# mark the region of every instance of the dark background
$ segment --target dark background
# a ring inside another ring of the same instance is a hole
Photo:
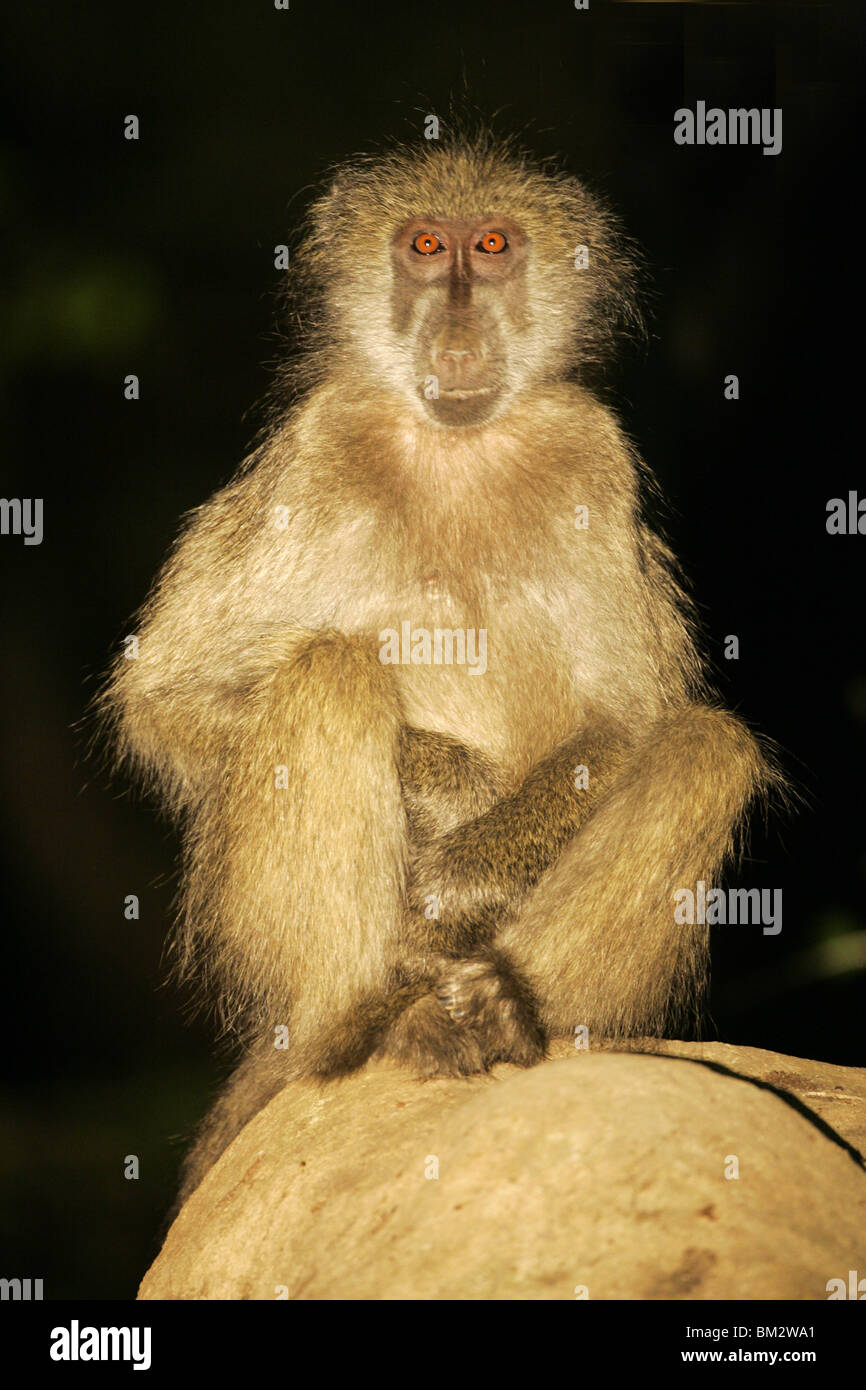
[[[282,13],[267,0],[180,6],[173,0],[147,4],[31,5],[4,19],[0,198],[4,213],[4,320],[0,343],[0,395],[5,421],[2,495],[45,498],[44,544],[3,536],[0,780],[5,1001],[0,1116],[0,1276],[44,1277],[46,1296],[131,1297],[152,1255],[183,1144],[221,1074],[202,1021],[189,1026],[159,963],[174,891],[175,839],[169,827],[88,758],[80,721],[99,674],[160,564],[182,514],[226,481],[250,444],[275,351],[273,245],[287,239],[330,163],[390,139],[419,141],[428,112],[447,122],[451,99],[564,161],[613,202],[648,255],[652,336],[644,350],[629,350],[609,375],[610,396],[666,492],[668,532],[694,585],[724,698],[782,745],[805,804],[755,837],[740,882],[784,889],[783,934],[733,927],[716,932],[710,1037],[850,1064],[863,1064],[865,677],[862,630],[864,537],[826,535],[826,500],[865,486],[861,432],[863,299],[862,170],[864,13],[855,5],[722,5],[551,3],[386,8],[296,0]],[[783,153],[774,159],[753,148],[678,148],[672,140],[673,110],[702,98],[710,104],[784,108]],[[126,373],[141,376],[142,400],[123,400]],[[739,375],[741,400],[723,400],[724,375]],[[726,634],[740,636],[740,661],[722,660]],[[122,139],[128,112],[141,117],[141,140]],[[124,1155],[140,1156],[140,1181],[123,1179]],[[140,921],[123,918],[128,893],[141,896]]]

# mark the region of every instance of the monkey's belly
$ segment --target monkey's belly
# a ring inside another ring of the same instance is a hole
[[[538,759],[574,731],[579,719],[578,700],[563,676],[564,662],[554,663],[524,652],[521,665],[495,661],[488,645],[486,670],[480,659],[475,665],[415,662],[401,663],[395,670],[407,723],[415,727],[449,735],[465,745],[480,751],[521,778]]]

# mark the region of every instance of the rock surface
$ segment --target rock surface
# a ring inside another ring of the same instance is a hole
[[[826,1299],[828,1280],[866,1271],[866,1172],[854,1151],[866,1149],[866,1071],[721,1044],[653,1043],[656,1052],[577,1052],[563,1041],[545,1064],[527,1071],[503,1065],[489,1078],[425,1082],[384,1062],[329,1086],[292,1082],[244,1129],[183,1208],[139,1291],[141,1299],[575,1299]]]

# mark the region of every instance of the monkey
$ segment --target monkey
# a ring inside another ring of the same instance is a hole
[[[117,655],[99,702],[118,754],[179,822],[182,841],[182,897],[174,949],[180,978],[195,981],[243,1057],[188,1157],[180,1199],[189,1194],[240,1128],[288,1079],[341,1077],[381,1057],[429,1078],[483,1074],[502,1061],[528,1068],[545,1058],[549,1039],[586,1027],[596,1039],[660,1035],[698,1014],[707,974],[706,928],[674,924],[673,891],[717,877],[735,854],[750,813],[777,781],[771,747],[721,704],[709,683],[692,604],[669,546],[645,518],[652,478],[615,415],[587,380],[618,340],[638,328],[636,255],[617,218],[579,179],[485,130],[339,165],[313,206],[293,261],[289,294],[302,348],[278,373],[265,432],[232,481],[190,516],[137,620],[138,655]],[[486,666],[459,660],[465,634],[485,634]],[[387,654],[393,633],[405,639],[395,660]]]

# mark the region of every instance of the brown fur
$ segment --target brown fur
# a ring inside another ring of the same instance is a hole
[[[138,659],[118,658],[104,699],[121,749],[184,824],[184,902],[177,947],[180,965],[218,1005],[223,1025],[252,1047],[188,1161],[187,1192],[246,1119],[291,1075],[339,1075],[381,1051],[428,1075],[478,1072],[503,1059],[527,1065],[543,1057],[546,1037],[586,1023],[597,1037],[659,1032],[697,1009],[705,967],[705,932],[673,924],[673,890],[718,878],[749,804],[775,776],[749,730],[708,698],[685,601],[667,549],[640,517],[641,467],[613,415],[580,384],[580,370],[632,315],[632,267],[613,220],[583,186],[485,138],[350,164],[315,207],[296,270],[310,352],[294,370],[304,389],[230,485],[192,515],[140,617]],[[487,630],[486,673],[452,665],[381,664],[379,636],[409,619],[413,628]],[[416,260],[415,230],[435,226],[445,259]],[[475,239],[489,228],[505,228],[507,248],[496,260]],[[280,1024],[289,1027],[289,1054],[268,1045]],[[427,374],[444,384],[439,401],[423,395]],[[589,268],[575,269],[574,247],[589,246]],[[589,767],[589,788],[574,789],[577,765]],[[573,526],[579,504],[589,507],[589,529]]]

